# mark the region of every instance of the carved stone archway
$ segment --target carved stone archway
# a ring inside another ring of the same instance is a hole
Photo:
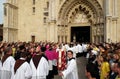
[[[62,5],[59,11],[58,22],[57,21],[58,29],[58,41],[66,42],[70,42],[70,28],[72,23],[76,23],[75,22],[75,16],[79,15],[78,16],[81,14],[85,16],[81,19],[87,19],[85,20],[86,24],[90,24],[91,28],[91,42],[103,42],[104,40],[104,18],[103,11],[100,5],[97,0],[65,0],[67,1],[63,2],[64,3],[60,5]],[[77,18],[80,21],[76,22],[77,26],[78,25],[84,24],[84,21],[82,24],[82,21]]]

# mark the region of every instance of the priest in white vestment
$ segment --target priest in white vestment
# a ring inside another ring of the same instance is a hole
[[[69,51],[68,49],[67,56],[69,59],[68,63],[67,64],[67,68],[63,71],[59,73],[60,77],[61,75],[63,79],[78,79],[78,75],[77,64],[75,58],[73,58],[73,53],[70,49]]]
[[[32,67],[32,71],[33,75],[32,73],[32,79],[46,79],[46,75],[47,76],[49,71],[49,67],[47,59],[43,56],[42,55],[41,50],[40,52],[40,48],[39,45],[36,49],[36,53],[38,53],[31,59],[30,63],[31,69]]]
[[[26,52],[22,52],[21,54],[21,58],[16,61],[14,67],[14,69],[12,70],[14,70],[12,75],[12,79],[31,79],[32,77],[32,71],[30,65],[26,60],[27,56],[27,53]]]
[[[12,71],[13,66],[14,68],[15,59],[11,56],[12,52],[12,51],[11,47],[7,47],[4,52],[5,54],[2,59],[1,61],[2,63],[2,67],[0,69],[0,79],[11,79]]]

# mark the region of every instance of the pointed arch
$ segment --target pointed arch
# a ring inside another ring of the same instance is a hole
[[[87,15],[85,16],[88,20],[88,23],[90,23],[91,28],[92,26],[91,31],[91,36],[92,42],[96,41],[97,42],[102,42],[104,41],[103,37],[104,37],[103,33],[104,35],[104,15],[103,10],[101,6],[97,0],[66,0],[62,5],[59,11],[59,13],[57,25],[62,27],[59,27],[61,30],[63,26],[65,29],[65,26],[68,32],[68,24],[72,22],[73,22],[73,20],[77,13],[78,14],[80,11],[83,15]],[[98,41],[96,40],[95,39],[95,38],[99,39]],[[61,34],[64,32],[60,33],[60,34],[64,35],[65,34]],[[64,29],[63,29],[63,30],[67,31]],[[66,33],[65,35],[67,35]],[[59,29],[58,30],[59,32]],[[98,32],[100,33],[97,33]]]

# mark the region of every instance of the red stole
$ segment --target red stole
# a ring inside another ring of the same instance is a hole
[[[3,64],[8,57],[12,55],[11,54],[7,54],[3,56],[2,61],[2,66]]]
[[[64,70],[66,67],[66,59],[65,52],[60,50],[58,53],[58,70]]]
[[[19,59],[15,62],[14,71],[16,74],[17,69],[27,60]]]
[[[37,68],[39,63],[42,56],[40,55],[35,55],[32,59],[34,64],[37,70]]]

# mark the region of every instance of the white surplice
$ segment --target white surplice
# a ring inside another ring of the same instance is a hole
[[[62,78],[65,79],[78,79],[78,75],[77,64],[75,59],[71,59],[69,62],[68,60],[67,69],[62,72],[63,74]]]
[[[11,79],[12,71],[14,70],[12,70],[14,66],[15,62],[15,59],[11,56],[9,56],[4,62],[1,68],[0,69],[0,79]]]
[[[77,48],[78,52],[81,53],[83,52],[83,49],[81,45],[79,44],[78,43]]]
[[[47,74],[48,76],[49,69],[48,60],[47,62],[46,58],[42,57],[41,58],[38,65],[37,70],[34,64],[32,59],[31,58],[30,65],[32,69],[32,74],[33,72],[32,76],[32,79],[46,79]]]
[[[13,73],[12,79],[31,79],[32,75],[32,71],[30,65],[27,63],[29,62],[25,62],[17,69],[16,73]]]

